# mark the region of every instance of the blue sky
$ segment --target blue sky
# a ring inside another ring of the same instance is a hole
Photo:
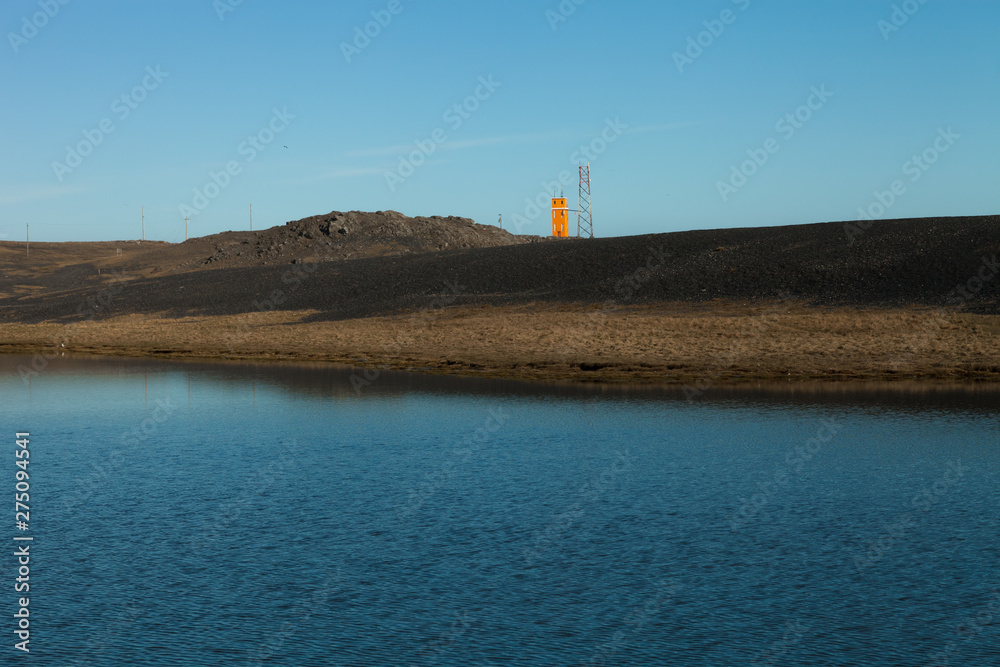
[[[646,2],[591,0],[496,1],[373,0],[361,2],[6,0],[0,9],[0,110],[3,126],[0,171],[0,238],[23,239],[26,223],[38,241],[127,239],[140,235],[140,207],[145,206],[147,239],[183,241],[186,212],[192,236],[246,228],[251,203],[257,229],[332,210],[398,210],[410,215],[459,215],[492,225],[503,212],[506,227],[537,235],[551,232],[547,210],[535,211],[528,200],[549,197],[543,185],[569,174],[568,196],[575,207],[580,147],[591,147],[595,233],[610,236],[719,227],[775,225],[856,219],[862,207],[880,218],[986,214],[999,212],[1000,0],[890,0]],[[932,164],[910,162],[925,153]],[[376,37],[356,39],[366,29]]]

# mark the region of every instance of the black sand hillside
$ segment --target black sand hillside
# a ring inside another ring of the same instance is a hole
[[[28,293],[47,294],[104,284],[108,275],[123,274],[132,278],[149,278],[201,270],[283,265],[300,258],[321,255],[324,260],[337,260],[408,255],[451,249],[492,247],[544,241],[538,236],[514,235],[495,226],[477,224],[471,219],[451,216],[411,217],[390,210],[374,212],[335,211],[256,231],[230,231],[189,239],[181,243],[128,240],[97,242],[32,243],[28,254],[25,242],[0,241],[0,298]]]
[[[235,314],[266,310],[319,310],[318,319],[342,319],[415,310],[433,305],[614,302],[623,305],[659,302],[703,302],[719,299],[743,302],[793,297],[818,306],[962,306],[979,313],[1000,313],[1000,269],[990,267],[1000,255],[1000,216],[879,221],[850,245],[842,222],[767,228],[713,230],[589,240],[576,239],[317,263],[299,263],[203,271],[132,281],[105,295],[111,301],[97,310],[100,317],[137,313],[162,313],[173,316]],[[98,289],[89,288],[56,295],[0,299],[0,321],[80,320]],[[953,292],[960,285],[973,289],[964,297]]]

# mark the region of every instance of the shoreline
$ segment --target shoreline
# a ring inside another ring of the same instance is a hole
[[[154,359],[255,362],[317,362],[357,368],[552,383],[689,386],[693,391],[758,382],[849,383],[914,381],[924,383],[1000,383],[1000,317],[914,307],[885,309],[818,308],[788,303],[748,305],[716,303],[638,306],[606,311],[589,304],[491,307],[450,307],[434,312],[333,321],[320,320],[315,311],[257,313],[206,317],[127,316],[79,323],[0,324],[0,353],[40,355],[43,360],[54,352]]]
[[[468,367],[459,365],[451,368],[345,360],[335,358],[270,355],[211,355],[196,353],[156,353],[127,349],[99,348],[63,350],[73,358],[98,358],[181,362],[270,364],[287,366],[320,364],[343,370],[393,372],[439,377],[498,380],[554,385],[617,387],[691,387],[703,393],[722,388],[739,388],[760,383],[768,387],[787,386],[809,387],[818,386],[850,386],[854,387],[920,384],[928,387],[993,386],[1000,390],[1000,373],[974,371],[936,374],[932,373],[832,373],[824,375],[793,373],[782,375],[725,374],[711,378],[710,384],[704,386],[705,376],[674,374],[669,370],[651,368],[642,372],[625,371],[620,373],[613,369],[603,375],[556,369],[538,369],[529,373],[513,373],[501,368]],[[0,356],[32,356],[45,353],[48,349],[0,344]]]

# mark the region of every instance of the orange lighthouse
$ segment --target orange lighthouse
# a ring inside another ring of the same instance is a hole
[[[569,233],[568,212],[567,199],[563,197],[552,198],[552,213],[553,237],[568,237]]]

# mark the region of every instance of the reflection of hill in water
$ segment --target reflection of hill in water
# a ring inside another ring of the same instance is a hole
[[[683,387],[565,383],[545,384],[498,379],[427,375],[397,371],[379,371],[376,377],[372,369],[355,369],[323,363],[259,363],[186,360],[172,361],[68,355],[51,362],[45,374],[69,374],[93,378],[106,375],[132,376],[168,374],[177,377],[189,376],[203,386],[207,383],[249,394],[269,388],[292,395],[325,399],[352,401],[373,397],[400,396],[414,393],[466,397],[529,398],[540,402],[645,401],[677,403],[677,409],[729,406],[823,406],[835,413],[839,406],[855,409],[864,404],[874,411],[885,409],[924,414],[935,412],[980,412],[992,415],[1000,414],[1000,383],[954,383],[919,381],[879,382],[827,382],[749,383],[745,385],[713,387],[692,402],[686,399]],[[18,355],[0,355],[0,375],[19,386],[18,365],[30,365],[30,358]],[[366,371],[371,382],[357,391],[351,377],[364,380]]]

